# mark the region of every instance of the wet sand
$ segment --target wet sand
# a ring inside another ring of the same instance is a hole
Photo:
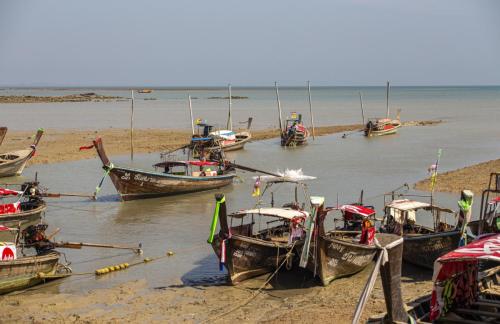
[[[95,150],[89,150],[79,151],[79,147],[92,144],[92,140],[97,137],[101,137],[108,155],[128,154],[130,150],[130,131],[126,129],[105,129],[88,131],[76,130],[72,131],[52,130],[46,130],[39,144],[36,156],[28,164],[43,164],[70,161],[92,158],[96,157]],[[189,142],[191,135],[190,131],[180,130],[150,129],[136,129],[134,133],[134,153],[148,153],[165,151],[180,147]],[[0,147],[0,152],[6,152],[30,147],[35,132],[15,131],[9,131],[3,143]],[[346,125],[338,126],[316,127],[316,134],[320,136],[329,134],[346,132],[359,129],[361,125]],[[253,140],[261,140],[278,137],[280,130],[257,130],[252,132]]]
[[[128,154],[130,150],[130,131],[126,129],[109,128],[98,130],[46,130],[39,144],[36,156],[27,165],[74,161],[84,159],[95,158],[95,150],[90,150],[79,151],[79,147],[89,145],[97,137],[101,137],[108,155],[115,155]],[[134,153],[148,153],[165,151],[180,147],[189,141],[191,134],[188,130],[144,129],[136,129],[134,133]],[[26,148],[31,145],[35,130],[33,132],[21,131],[9,131],[0,148],[1,153]],[[346,125],[315,127],[315,135],[320,136],[338,133],[347,133],[359,131],[363,126],[359,124]],[[251,131],[253,140],[261,140],[279,137],[279,129],[267,129]],[[411,121],[403,124],[410,126],[425,126],[438,124],[442,121]]]
[[[490,174],[493,172],[500,172],[500,159],[497,159],[465,167],[460,169],[447,172],[438,175],[435,191],[443,192],[458,193],[465,189],[471,190],[478,196],[488,187]],[[415,184],[415,189],[426,191],[430,190],[430,178],[420,181]]]
[[[371,271],[371,267],[351,277],[336,280],[327,287],[323,287],[304,273],[300,274],[280,273],[277,283],[273,281],[265,289],[248,303],[221,317],[220,315],[247,301],[264,282],[267,277],[250,280],[237,287],[225,286],[192,286],[174,285],[167,287],[148,288],[145,280],[129,282],[110,289],[99,289],[80,294],[23,293],[0,297],[3,308],[2,320],[6,322],[28,322],[39,323],[49,321],[58,323],[67,322],[85,323],[92,322],[179,322],[196,323],[205,322],[233,323],[237,321],[243,322],[276,323],[300,323],[316,321],[338,323],[350,323],[352,318],[359,296]],[[403,271],[402,282],[403,295],[406,302],[431,291],[430,273],[415,268]],[[362,322],[372,315],[386,312],[383,292],[379,278],[363,313]],[[91,277],[81,280],[95,280]]]

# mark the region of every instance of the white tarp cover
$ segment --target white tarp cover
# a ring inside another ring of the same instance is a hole
[[[257,208],[255,209],[242,210],[235,213],[232,215],[236,215],[257,214],[261,214],[259,215],[278,217],[288,219],[292,219],[296,217],[308,217],[309,213],[305,211],[303,211],[287,208]]]
[[[211,132],[210,135],[215,136],[217,136],[225,140],[236,140],[236,136],[234,132],[230,130],[218,130],[220,131]]]
[[[417,209],[430,207],[432,206],[428,203],[427,203],[405,199],[400,199],[402,200],[395,200],[386,206],[392,209],[396,209],[404,211],[415,210]]]

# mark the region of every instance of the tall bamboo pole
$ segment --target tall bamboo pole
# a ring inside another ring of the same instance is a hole
[[[277,101],[279,116],[279,122],[280,132],[283,132],[282,113],[280,100],[279,95],[278,87],[277,82],[275,82],[275,86]]]
[[[387,81],[386,90],[386,108],[387,112],[386,114],[386,118],[389,118],[389,111],[390,113],[389,104],[389,93],[390,85],[389,81]]]
[[[191,96],[189,94],[188,99],[190,114],[191,121],[192,135],[194,135],[195,134],[194,123],[193,115],[192,106]]]
[[[131,155],[131,159],[133,162],[134,152],[133,136],[134,134],[133,130],[134,112],[134,91],[132,88],[131,93],[131,107],[130,126],[130,143]]]
[[[364,114],[363,103],[362,94],[363,93],[359,92],[360,104],[361,108],[362,120],[362,124],[365,125],[365,121]]]
[[[310,114],[312,129],[313,140],[315,140],[315,133],[314,118],[312,108],[311,92],[310,81],[307,82],[308,88],[308,94],[309,102]]]
[[[231,88],[231,84],[229,84],[228,87],[228,91],[229,97],[228,95],[229,101],[229,108],[227,124],[227,129],[232,131],[233,130],[232,125],[232,110],[231,112],[232,104],[232,97]]]

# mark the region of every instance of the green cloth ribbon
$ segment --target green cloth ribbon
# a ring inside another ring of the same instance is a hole
[[[217,221],[219,217],[220,204],[221,205],[224,201],[225,203],[225,196],[221,196],[223,197],[221,199],[216,201],[216,204],[212,221],[210,230],[210,234],[208,239],[207,241],[210,245],[213,241],[217,225]]]
[[[95,194],[93,195],[97,196],[97,195],[100,191],[103,183],[105,179],[109,174],[110,172],[114,167],[113,163],[109,163],[111,164],[109,166],[105,166],[104,169],[105,171],[103,176],[100,182],[96,188]]]
[[[459,208],[465,213],[469,211],[471,209],[472,205],[472,199],[468,199],[466,200],[459,200],[458,203]]]

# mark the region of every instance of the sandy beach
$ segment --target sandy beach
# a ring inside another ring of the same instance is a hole
[[[108,289],[97,289],[83,294],[53,294],[32,292],[18,295],[14,294],[0,297],[3,308],[3,322],[25,322],[40,323],[45,322],[64,323],[69,321],[77,323],[104,322],[108,323],[139,322],[233,323],[237,321],[245,323],[251,322],[268,323],[299,323],[310,322],[312,315],[315,321],[340,323],[350,323],[360,294],[371,271],[371,266],[361,272],[351,277],[336,280],[327,287],[322,287],[315,281],[302,275],[295,277],[295,287],[285,287],[281,282],[294,282],[291,273],[279,274],[278,282],[272,282],[245,305],[233,310],[237,306],[246,302],[265,281],[266,276],[251,280],[239,286],[192,286],[174,285],[167,287],[148,288],[145,280],[133,281]],[[411,269],[403,272],[402,285],[404,300],[409,302],[422,295],[430,293],[432,286],[429,280],[432,273]],[[386,312],[380,277],[363,313],[362,321],[373,315]],[[86,280],[95,280],[89,276]]]
[[[488,186],[490,175],[493,172],[500,172],[500,159],[497,159],[465,167],[460,169],[438,174],[438,178],[435,190],[441,192],[459,193],[465,189],[472,190],[476,195],[480,195]],[[415,183],[415,189],[426,191],[430,191],[430,179],[428,178]]]

